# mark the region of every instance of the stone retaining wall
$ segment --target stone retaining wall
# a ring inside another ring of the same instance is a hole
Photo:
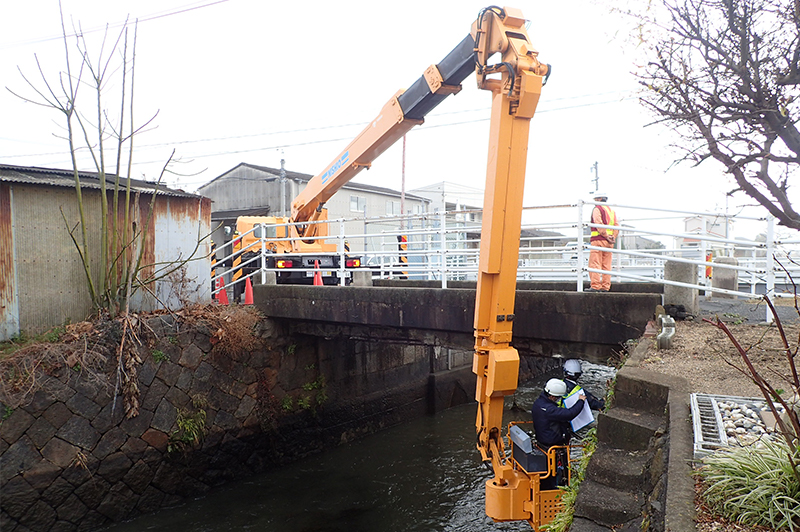
[[[121,396],[115,394],[117,362],[115,352],[121,333],[112,327],[106,334],[108,358],[103,367],[92,370],[77,363],[48,366],[40,375],[37,391],[19,406],[6,399],[0,405],[0,468],[0,529],[4,532],[92,530],[181,502],[184,498],[202,495],[213,488],[439,410],[474,400],[475,378],[471,371],[471,350],[464,346],[464,339],[408,330],[327,325],[266,318],[257,324],[257,347],[249,350],[221,349],[220,338],[227,334],[201,325],[190,328],[166,315],[147,319],[136,369],[139,391],[139,415],[126,419]],[[520,371],[522,380],[556,368],[559,360],[537,357],[522,357]],[[192,444],[183,428],[201,426],[202,440]]]

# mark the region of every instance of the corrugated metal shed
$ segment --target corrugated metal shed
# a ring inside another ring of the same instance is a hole
[[[74,176],[71,171],[0,165],[0,306],[0,340],[5,340],[23,332],[35,334],[64,323],[84,320],[92,310],[85,272],[69,230],[78,227],[79,215],[76,198]],[[210,271],[209,255],[210,199],[138,180],[131,180],[132,191],[140,193],[138,216],[131,224],[144,229],[154,189],[156,193],[155,211],[149,226],[144,262],[148,265],[141,274],[151,279],[150,291],[141,291],[130,301],[135,310],[151,310],[164,304],[174,309],[182,304],[209,301]],[[83,196],[90,254],[99,256],[101,237],[100,182],[96,173],[83,173],[79,174]],[[100,276],[99,260],[94,260],[92,271],[95,280]],[[115,176],[106,176],[107,189],[113,188]],[[178,268],[169,278],[163,278],[167,271]]]

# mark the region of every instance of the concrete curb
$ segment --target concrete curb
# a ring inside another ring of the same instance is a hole
[[[679,377],[671,377],[644,369],[641,366],[652,338],[642,338],[634,349],[629,358],[619,372],[630,377],[658,383],[669,387],[668,405],[669,411],[669,438],[668,473],[665,515],[665,531],[670,532],[687,532],[695,530],[694,480],[692,476],[693,444],[693,437],[689,398],[690,391],[688,381]]]

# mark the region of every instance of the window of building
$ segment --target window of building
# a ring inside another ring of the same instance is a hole
[[[350,195],[350,211],[355,212],[364,213],[366,206],[366,199],[365,197]]]
[[[400,201],[394,201],[388,200],[390,201],[386,201],[386,214],[391,216],[394,215],[401,215]]]

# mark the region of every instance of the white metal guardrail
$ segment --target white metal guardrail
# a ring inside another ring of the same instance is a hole
[[[782,235],[776,235],[773,217],[759,218],[610,204],[618,214],[618,226],[596,226],[619,230],[616,248],[603,250],[612,253],[612,282],[655,282],[709,291],[713,285],[708,273],[723,270],[735,271],[738,276],[738,289],[731,290],[714,287],[714,292],[741,298],[767,293],[771,297],[794,296],[794,278],[800,279],[799,253],[800,235],[795,231]],[[460,210],[398,217],[353,218],[330,220],[328,243],[336,243],[341,266],[334,273],[343,285],[351,278],[353,269],[345,268],[345,255],[362,257],[362,266],[371,269],[374,278],[396,278],[434,280],[446,288],[449,281],[477,279],[481,226],[481,210]],[[590,271],[587,260],[593,247],[588,240],[590,213],[595,203],[582,201],[575,204],[524,208],[518,271],[519,280],[558,281],[574,282],[577,291],[581,291]],[[233,286],[231,275],[233,262],[243,252],[232,250],[232,242],[217,246],[217,274],[212,281],[224,277],[226,288]],[[669,260],[697,266],[696,283],[680,283],[664,279],[664,263]],[[280,271],[266,268],[267,239],[260,239],[258,256],[243,265],[256,269],[235,281],[242,284],[248,276],[264,282],[267,271]],[[736,259],[736,264],[720,263],[720,257]]]

